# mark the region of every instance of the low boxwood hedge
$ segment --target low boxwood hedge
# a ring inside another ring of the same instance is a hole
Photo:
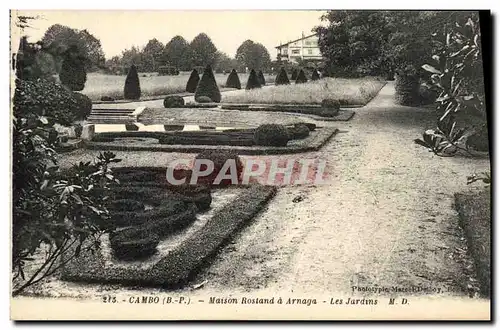
[[[154,265],[148,268],[113,266],[106,263],[101,252],[94,253],[84,250],[79,257],[64,266],[62,274],[62,280],[82,281],[88,283],[117,283],[136,286],[159,286],[167,288],[179,287],[192,279],[199,271],[220,249],[226,243],[233,237],[238,230],[256,216],[256,215],[276,193],[276,188],[269,186],[253,186],[243,191],[231,204],[216,211],[211,219],[205,225],[202,230],[198,230],[190,239],[183,242]]]

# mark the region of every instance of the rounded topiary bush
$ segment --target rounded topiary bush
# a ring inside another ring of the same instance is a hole
[[[195,69],[193,69],[193,71],[191,73],[186,86],[186,92],[193,93],[197,92],[196,91],[196,89],[200,80],[199,74],[197,70]]]
[[[297,69],[293,69],[291,76],[291,80],[295,80],[294,81],[296,80],[298,75],[298,71]]]
[[[86,119],[90,114],[92,110],[92,102],[90,98],[83,94],[74,91],[73,95],[75,98],[77,102],[78,106],[77,115],[77,119],[82,120]]]
[[[183,98],[180,96],[166,96],[163,102],[164,107],[167,108],[176,108],[183,107],[185,103],[184,98]]]
[[[216,184],[214,181],[221,170],[224,166],[228,160],[233,160],[236,167],[236,174],[238,183],[241,182],[241,176],[243,169],[243,164],[237,153],[229,150],[205,150],[196,156],[195,160],[203,159],[212,161],[214,165],[214,169],[212,173],[205,177],[200,177],[198,180],[198,184],[204,184],[220,186],[228,186],[234,183],[229,179],[223,179],[220,183]],[[200,170],[203,171],[207,169],[206,165],[202,164],[201,163]],[[225,174],[232,174],[230,167],[228,167]]]
[[[289,133],[289,138],[290,140],[295,139],[303,139],[309,136],[310,132],[309,127],[304,124],[298,124],[286,129]]]
[[[260,84],[262,85],[260,86],[265,86],[266,84],[265,78],[263,73],[261,70],[258,72],[258,76],[257,74]]]
[[[116,100],[112,97],[108,96],[102,96],[101,99],[101,101],[114,101]]]
[[[228,88],[232,88],[241,89],[241,83],[238,75],[235,69],[233,69],[229,75],[226,82],[226,87]]]
[[[253,68],[250,72],[246,86],[246,90],[249,90],[257,88],[261,88],[261,85],[258,77],[254,69]]]
[[[256,129],[254,133],[254,141],[256,145],[265,146],[280,146],[278,147],[286,146],[289,140],[289,133],[286,127],[280,124],[263,124]]]
[[[46,116],[49,121],[54,123],[56,122],[65,125],[70,125],[80,117],[80,105],[73,92],[61,85],[49,80],[41,79],[35,80],[16,80],[13,102],[14,115],[19,114],[23,116],[28,116],[33,113],[42,116]]]
[[[398,74],[396,80],[395,88],[396,92],[395,98],[398,104],[410,106],[414,105],[418,105],[420,102],[420,92],[419,94],[420,84],[419,77],[414,75],[404,74]]]
[[[289,85],[290,83],[288,76],[285,69],[282,66],[275,80],[275,85]]]
[[[199,82],[195,92],[195,101],[199,103],[199,98],[203,96],[210,98],[211,102],[220,103],[221,99],[221,94],[214,76],[211,66],[207,65],[205,69],[201,79]]]
[[[317,127],[317,125],[313,123],[297,123],[299,124],[294,124],[294,126],[305,125],[309,130],[310,131],[315,131],[315,130]]]
[[[125,127],[126,127],[126,131],[138,131],[139,129],[139,127],[137,125],[133,124],[126,124]]]
[[[296,84],[302,83],[306,83],[307,81],[307,79],[303,70],[302,68],[299,72],[295,81]]]
[[[211,98],[207,96],[199,96],[196,100],[196,102],[201,103],[211,103],[213,102]]]
[[[321,103],[322,108],[335,109],[339,110],[340,108],[340,101],[336,99],[323,99]]]
[[[136,66],[132,65],[128,73],[125,81],[124,92],[124,98],[127,99],[135,100],[140,99],[141,95],[141,90],[139,78]]]
[[[318,70],[314,69],[312,73],[311,78],[312,81],[319,80],[320,78]]]

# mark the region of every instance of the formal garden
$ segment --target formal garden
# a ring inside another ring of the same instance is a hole
[[[13,259],[14,295],[23,294],[50,278],[87,283],[110,283],[143,287],[181,288],[195,279],[198,273],[209,266],[226,245],[273,203],[281,188],[277,185],[243,180],[247,157],[320,157],[335,159],[331,147],[338,145],[337,136],[370,117],[370,103],[385,89],[394,88],[398,111],[412,111],[419,116],[424,109],[437,128],[420,127],[424,134],[408,141],[403,150],[417,145],[444,159],[488,157],[489,146],[482,74],[476,78],[482,64],[478,16],[456,15],[457,27],[446,25],[449,37],[438,46],[422,49],[411,43],[411,54],[385,53],[390,45],[365,54],[366,62],[345,64],[345,54],[336,53],[339,40],[332,40],[332,31],[341,35],[346,31],[334,24],[318,32],[323,53],[328,54],[324,68],[280,65],[269,71],[258,63],[244,71],[235,66],[221,73],[208,63],[179,67],[162,66],[143,74],[134,63],[126,68],[126,74],[87,73],[87,59],[79,48],[70,46],[58,55],[22,37],[15,64],[16,80],[13,103]],[[486,172],[468,177],[468,184],[483,182],[487,187],[479,192],[455,192],[457,209],[484,296],[489,293],[489,195],[490,173]],[[213,172],[192,184],[173,185],[165,176],[170,170],[176,179],[189,181],[195,174],[194,164],[169,169],[168,162],[184,158],[210,160],[214,165]],[[373,15],[371,22],[383,19],[383,12],[345,13],[346,17],[326,16],[332,23],[340,18],[356,25],[355,15]],[[44,71],[42,58],[52,57],[61,62],[57,77]],[[416,23],[410,14],[387,14],[392,23],[404,19],[415,25],[436,18],[424,16]],[[237,180],[217,179],[229,160],[235,164]],[[390,42],[415,40],[409,29],[406,36],[395,33]],[[381,128],[370,124],[366,137]],[[21,23],[28,24],[30,17],[20,17]],[[369,36],[370,26],[363,26]],[[357,114],[364,116],[357,122]]]

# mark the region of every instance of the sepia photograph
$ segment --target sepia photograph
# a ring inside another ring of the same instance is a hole
[[[404,320],[491,321],[492,174],[490,161],[492,144],[491,51],[491,11],[485,10],[342,10],[328,8],[313,10],[55,10],[10,10],[10,206],[10,320],[286,320],[379,321]]]

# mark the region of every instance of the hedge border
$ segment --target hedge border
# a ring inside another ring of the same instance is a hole
[[[286,154],[299,153],[319,150],[325,144],[338,132],[338,128],[328,127],[324,127],[314,131],[306,138],[299,140],[293,140],[291,145],[284,147],[248,146],[198,145],[161,145],[157,144],[149,145],[118,145],[113,143],[103,142],[85,142],[85,149],[96,150],[136,151],[167,152],[198,153],[207,150],[230,150],[242,155],[258,155],[281,154]]]
[[[487,194],[487,191],[474,193],[458,193],[454,194],[455,202],[455,207],[459,216],[459,223],[465,234],[469,251],[474,263],[476,274],[480,284],[480,292],[483,297],[490,297],[491,291],[491,236],[486,237],[482,237],[481,232],[486,231],[491,235],[491,192],[487,199],[488,208],[476,208],[472,207],[475,199],[484,198],[483,194]],[[482,251],[481,246],[485,246],[488,251]]]
[[[133,267],[106,266],[100,251],[94,254],[87,251],[65,266],[62,272],[62,280],[91,283],[116,283],[124,285],[147,286],[170,288],[177,288],[189,282],[207,263],[241,228],[258,214],[274,196],[277,191],[277,187],[256,185],[248,188],[231,203],[225,206],[215,213],[202,229],[198,230],[191,239],[186,240],[151,267],[144,269]]]

